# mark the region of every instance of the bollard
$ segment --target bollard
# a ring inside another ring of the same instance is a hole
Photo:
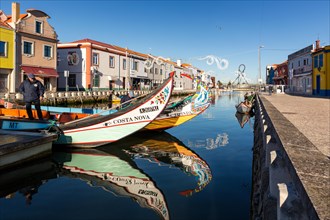
[[[279,155],[279,151],[276,151],[274,150],[270,152],[270,156],[269,179],[269,196],[277,199],[277,190],[278,177],[279,173],[277,172],[278,164],[277,160],[280,160]]]
[[[23,99],[23,95],[20,93],[16,93],[15,95],[15,99],[22,100]],[[7,95],[7,94],[6,93],[6,95]],[[7,97],[6,96],[6,98],[7,98]]]
[[[278,193],[279,193],[278,197],[277,210],[277,218],[282,220],[283,219],[301,219],[299,220],[309,219],[309,218],[304,210],[301,202],[292,182],[288,182],[290,183],[281,183],[277,184],[278,186]]]
[[[268,127],[267,125],[264,125],[264,131],[263,129],[264,133],[265,133]]]

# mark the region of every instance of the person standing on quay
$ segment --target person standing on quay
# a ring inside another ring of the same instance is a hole
[[[40,101],[43,99],[44,91],[45,90],[43,85],[40,81],[36,79],[34,74],[30,73],[26,75],[29,77],[20,84],[19,89],[19,91],[23,94],[25,103],[26,105],[26,111],[30,120],[34,120],[31,107],[32,103],[35,105],[35,109],[37,110],[37,113],[39,120],[43,120],[42,114],[40,106]]]

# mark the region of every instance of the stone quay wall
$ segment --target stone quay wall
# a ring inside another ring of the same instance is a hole
[[[111,93],[113,94],[113,101],[120,101],[119,96],[127,94],[127,90],[118,90],[114,91],[106,90],[100,91],[79,91],[57,92],[45,92],[44,97],[44,101],[43,99],[42,105],[47,105],[54,106],[72,104],[83,104],[98,103],[107,102],[108,98]],[[0,94],[0,98],[4,98],[10,100],[14,100],[17,102],[22,102],[19,104],[23,104],[23,95],[20,93],[4,93]],[[177,90],[172,92],[172,96],[180,96],[190,94],[196,92],[195,90]],[[146,95],[153,91],[150,90],[133,90],[134,97]]]
[[[254,142],[253,155],[252,185],[251,200],[251,219],[330,219],[329,212],[329,180],[328,176],[329,160],[326,156],[319,152],[313,144],[267,100],[257,95],[255,106]]]

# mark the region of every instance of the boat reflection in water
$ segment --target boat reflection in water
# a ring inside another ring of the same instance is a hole
[[[190,176],[192,175],[196,177],[197,181],[197,185],[194,189],[190,189],[186,190],[180,192],[181,195],[189,196],[196,192],[200,191],[211,181],[212,177],[211,171],[207,163],[202,159],[194,152],[188,148],[179,140],[173,136],[168,133],[164,131],[165,132],[154,132],[146,133],[143,135],[139,135],[132,136],[123,140],[125,143],[132,146],[124,151],[136,158],[141,158],[145,159],[150,162],[155,163],[155,162],[162,165],[166,164],[172,168],[173,166],[177,167],[184,172]]]
[[[163,194],[160,189],[158,189],[152,179],[142,172],[136,165],[132,159],[122,151],[104,148],[99,148],[95,149],[68,149],[64,151],[54,152],[54,158],[60,165],[60,175],[72,178],[78,178],[84,180],[90,185],[101,187],[106,191],[112,192],[119,196],[124,196],[133,198],[142,207],[150,208],[154,210],[164,219],[169,219],[169,214],[166,202]]]
[[[236,119],[237,117],[238,123],[239,123],[241,128],[243,128],[246,123],[250,121],[250,117],[251,119],[254,115],[254,113],[255,112],[251,111],[248,113],[243,114],[245,113],[236,112],[235,115]]]
[[[249,121],[250,116],[249,114],[245,114],[237,112],[236,111],[235,117],[236,117],[241,128],[243,128],[245,124]]]

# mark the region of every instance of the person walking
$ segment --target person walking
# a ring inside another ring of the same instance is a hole
[[[43,120],[42,114],[40,106],[40,102],[43,98],[45,88],[41,82],[35,78],[35,74],[30,73],[26,75],[29,77],[21,83],[19,87],[19,91],[23,94],[25,103],[26,105],[26,111],[28,116],[30,120],[34,120],[31,107],[32,103],[35,105],[35,109],[37,110],[37,113],[39,120]]]

